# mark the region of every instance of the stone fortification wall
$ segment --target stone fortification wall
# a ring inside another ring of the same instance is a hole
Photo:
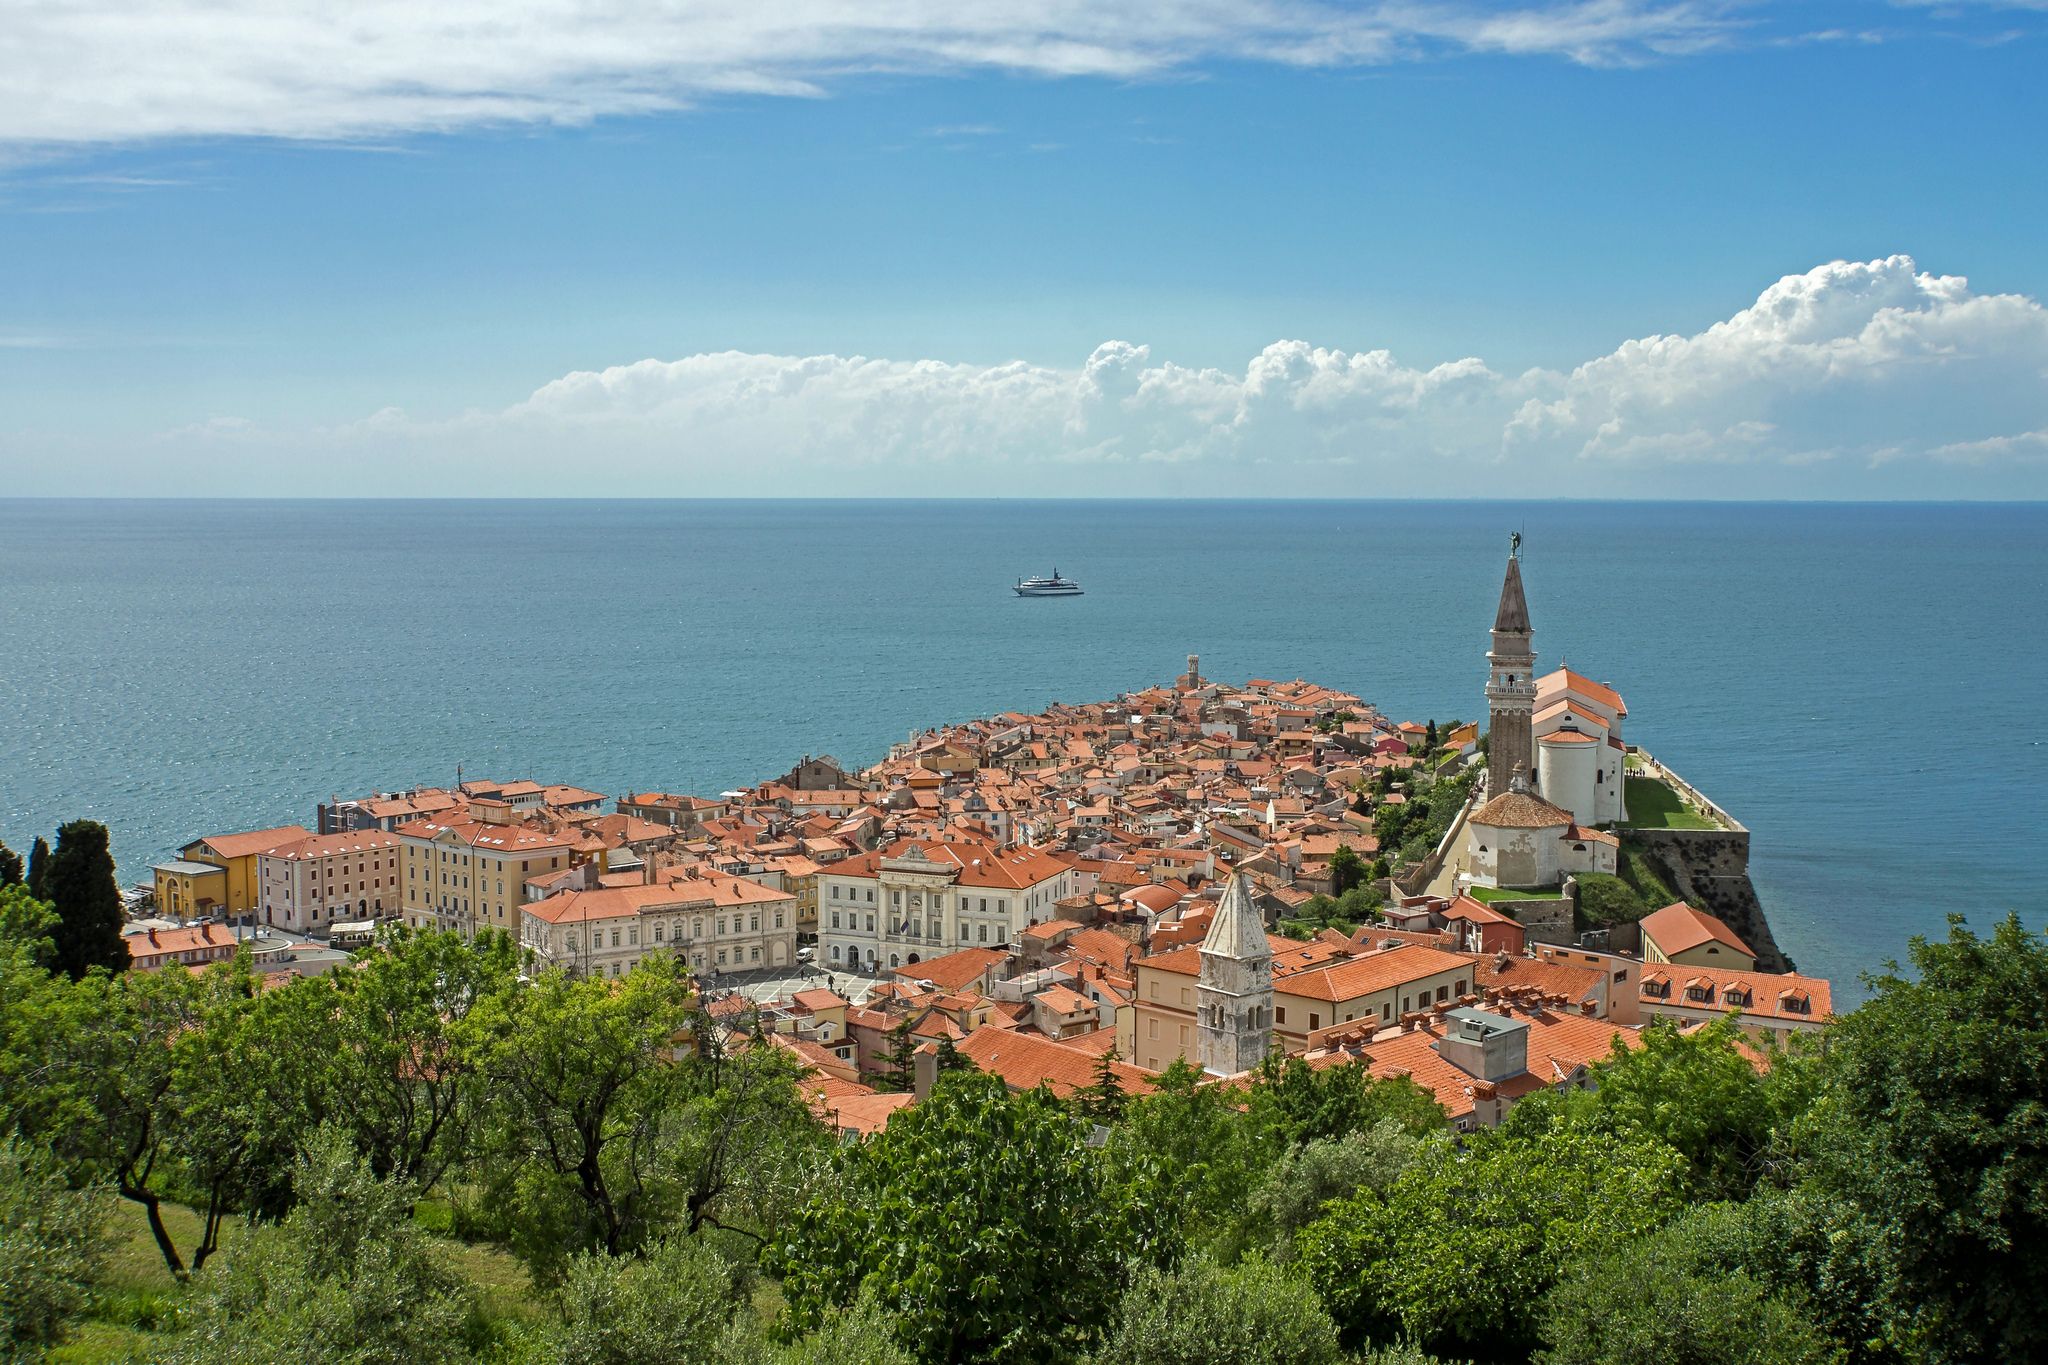
[[[1725,826],[1716,830],[1629,829],[1625,836],[1656,859],[1674,891],[1685,901],[1724,920],[1757,951],[1760,971],[1787,972],[1795,968],[1776,943],[1748,872],[1750,832],[1726,810],[1648,752],[1636,750],[1645,772],[1670,784],[1694,809]]]
[[[1446,860],[1462,840],[1468,818],[1480,805],[1485,795],[1485,786],[1476,783],[1439,843],[1423,863],[1406,869],[1392,879],[1393,886],[1403,895],[1417,895],[1424,891],[1441,870]]]
[[[1488,902],[1489,908],[1511,916],[1522,926],[1530,941],[1563,946],[1575,946],[1577,939],[1574,923],[1574,902],[1569,896],[1519,900],[1497,899]]]
[[[1630,830],[1627,837],[1654,859],[1676,893],[1688,903],[1721,918],[1757,952],[1759,971],[1786,972],[1794,968],[1776,943],[1748,873],[1750,833],[1744,828],[1721,830]]]

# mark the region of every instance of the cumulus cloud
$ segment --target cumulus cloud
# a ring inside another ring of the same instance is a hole
[[[278,433],[219,423],[162,438],[181,463],[239,462],[260,475],[267,461],[319,445],[348,453],[351,481],[365,468],[388,470],[399,492],[525,491],[912,494],[922,492],[1474,494],[1577,496],[1688,491],[1724,496],[1788,492],[1858,497],[1880,488],[1954,493],[1954,471],[2048,471],[2048,310],[2026,296],[1975,293],[1962,277],[1927,274],[1901,256],[1866,262],[1837,262],[1773,283],[1749,306],[1695,335],[1644,336],[1569,370],[1502,374],[1475,357],[1427,366],[1404,363],[1386,350],[1350,351],[1281,340],[1234,370],[1185,367],[1128,341],[1107,341],[1076,367],[720,352],[565,374],[507,408],[430,421],[393,410],[324,432]],[[1899,483],[1898,470],[1918,471],[1922,484]]]
[[[1345,66],[1466,52],[1555,56],[1590,65],[1630,64],[1714,47],[1739,29],[1730,0],[1432,0],[1136,0],[1107,6],[1091,0],[775,0],[695,0],[683,5],[608,0],[148,0],[0,0],[8,41],[0,46],[0,144],[71,144],[183,136],[254,135],[314,139],[357,138],[498,124],[569,122],[670,110],[714,94],[819,95],[851,75],[999,70],[1046,76],[1148,77],[1216,57],[1309,66]]]
[[[1570,451],[1589,459],[1673,458],[1731,460],[1835,458],[1893,459],[1957,443],[1997,438],[2039,423],[2048,371],[2048,315],[2037,301],[2017,295],[1976,295],[1963,277],[1922,274],[1909,257],[1835,263],[1773,283],[1752,306],[1694,336],[1657,336],[1635,340],[1578,367],[1550,395],[1530,398],[1506,429],[1508,444]]]

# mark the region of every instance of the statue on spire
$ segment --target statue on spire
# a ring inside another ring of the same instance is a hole
[[[1511,557],[1518,559],[1522,542],[1522,534],[1520,530],[1511,531]]]

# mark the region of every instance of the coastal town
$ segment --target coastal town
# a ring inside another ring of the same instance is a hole
[[[709,795],[655,790],[608,794],[550,780],[465,780],[318,802],[307,823],[197,836],[155,867],[124,936],[137,969],[248,957],[265,981],[339,969],[391,927],[509,936],[529,972],[617,978],[653,954],[687,965],[712,1015],[746,1023],[802,1064],[812,1110],[849,1139],[877,1132],[962,1058],[1012,1088],[1066,1097],[1104,1083],[1141,1095],[1178,1062],[1222,1083],[1280,1057],[1414,1080],[1459,1131],[1494,1126],[1527,1094],[1586,1084],[1590,1068],[1663,1018],[1690,1030],[1733,1015],[1756,1065],[1832,1016],[1829,982],[1797,973],[1776,946],[1746,875],[1748,830],[1623,733],[1630,713],[1617,686],[1562,665],[1539,674],[1518,546],[1508,559],[1486,647],[1481,721],[1392,719],[1358,695],[1300,680],[1216,681],[1192,654],[1177,679],[1105,701],[1012,712],[914,734],[864,768],[813,755],[750,789]]]

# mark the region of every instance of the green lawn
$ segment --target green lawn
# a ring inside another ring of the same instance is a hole
[[[1563,893],[1559,890],[1528,890],[1478,886],[1468,887],[1468,894],[1482,903],[1489,904],[1497,901],[1546,900],[1562,899]]]
[[[1648,777],[1628,776],[1625,782],[1625,802],[1629,817],[1627,824],[1631,827],[1643,829],[1714,829],[1720,826],[1686,806],[1676,791],[1660,780]]]

